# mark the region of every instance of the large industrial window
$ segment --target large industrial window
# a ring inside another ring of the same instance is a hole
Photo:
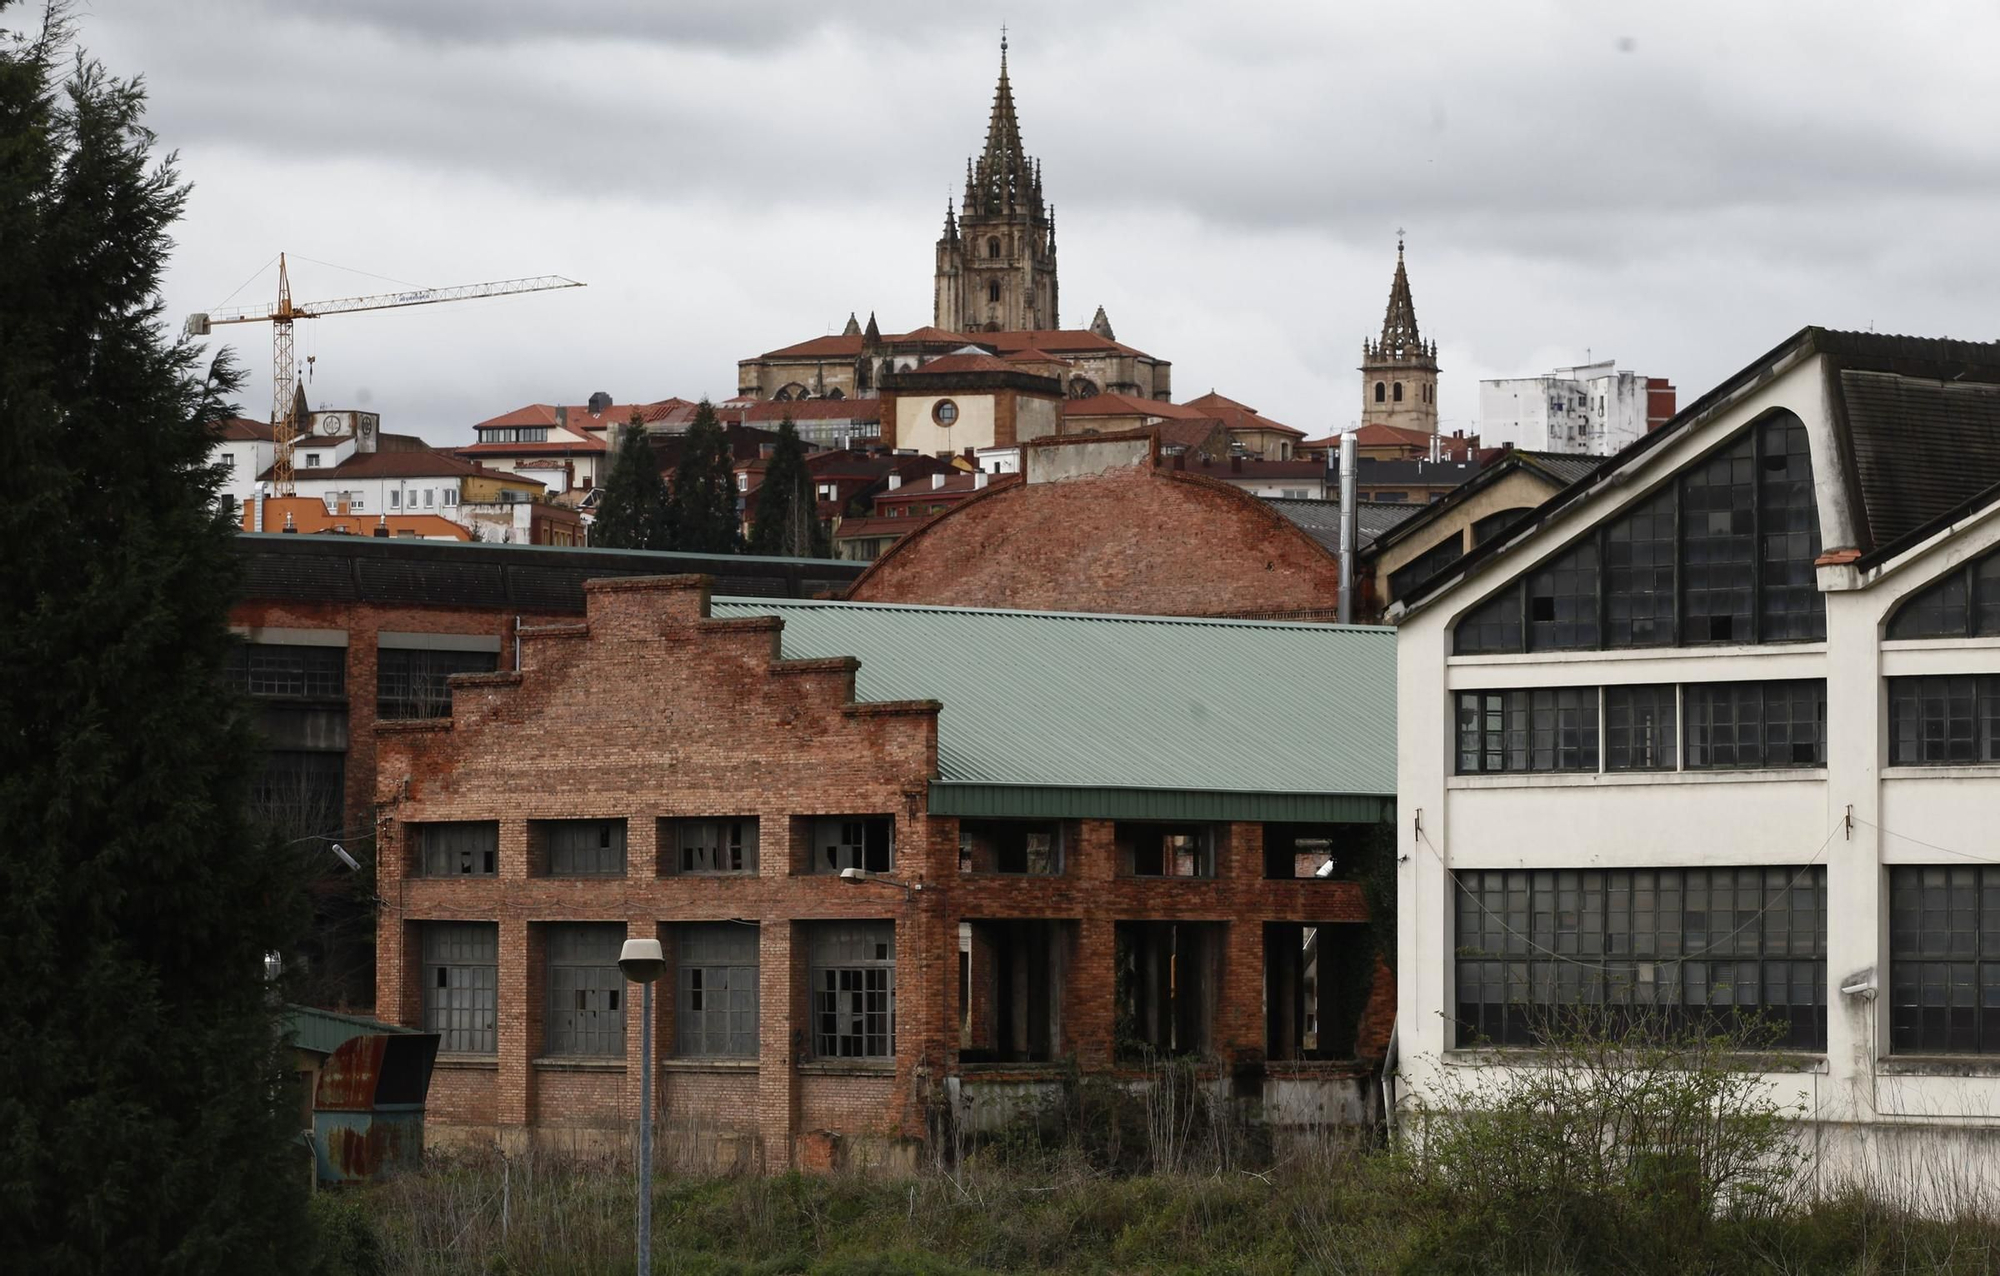
[[[1265,923],[1263,927],[1265,979],[1266,1058],[1274,1060],[1355,1058],[1359,1026],[1375,981],[1376,947],[1366,926],[1356,923],[1331,924]]]
[[[1618,647],[1816,640],[1825,637],[1824,602],[1813,571],[1820,539],[1805,429],[1795,416],[1780,412],[1684,471],[1675,481],[1628,512],[1590,532],[1546,567],[1535,569],[1462,618],[1454,629],[1454,652],[1460,655],[1585,647]]]
[[[258,818],[285,838],[333,834],[343,827],[344,787],[344,754],[339,752],[272,749],[263,755],[263,764],[252,785],[251,808]]]
[[[1114,1048],[1122,1057],[1202,1053],[1209,1049],[1221,988],[1221,957],[1226,929],[1216,922],[1115,922],[1115,999]]]
[[[440,1051],[461,1054],[494,1054],[497,1050],[497,926],[491,923],[428,922],[422,928],[423,1025],[426,1031],[440,1034]]]
[[[662,869],[669,874],[756,874],[758,866],[758,824],[755,817],[720,819],[678,819],[661,821]]]
[[[274,644],[239,643],[231,647],[225,669],[225,683],[242,693],[261,698],[340,700],[345,698],[345,648]]]
[[[497,872],[498,825],[494,822],[456,822],[418,825],[418,862],[421,875],[429,877],[470,876],[494,876]]]
[[[623,876],[626,871],[626,822],[622,819],[536,821],[530,828],[531,838],[540,841],[547,873],[552,876]]]
[[[1826,683],[1822,680],[1693,684],[1684,687],[1686,726],[1686,766],[1690,769],[1727,769],[1785,767],[1816,767],[1825,765]]]
[[[624,1002],[625,982],[617,963],[627,929],[620,923],[553,923],[547,928],[548,1011],[545,1029],[547,1055],[618,1057],[624,1056]]]
[[[1824,1050],[1827,1030],[1825,868],[1768,868],[1468,871],[1456,874],[1456,1044],[1533,1045],[1547,1028],[1561,1028],[1562,1007],[1606,1007],[1639,1021],[1655,1019],[1664,1026],[1760,1021],[1774,1025],[1783,1047]]]
[[[1027,875],[1057,875],[1063,872],[1063,826],[1055,822],[1015,820],[961,820],[959,828],[959,859],[961,872]]]
[[[1599,745],[1598,690],[1595,686],[1463,692],[1457,694],[1458,774],[1542,771],[1597,771]]]
[[[1610,686],[1604,689],[1605,770],[1614,771],[1674,770],[1677,765],[1676,743],[1677,687],[1672,684]]]
[[[498,665],[495,652],[383,648],[378,651],[377,676],[377,717],[383,719],[416,719],[450,717],[452,702],[446,679],[456,673],[492,673]]]
[[[1199,824],[1161,824],[1121,821],[1115,826],[1114,837],[1123,870],[1134,876],[1206,878],[1215,876],[1215,840],[1213,826]]]
[[[811,963],[810,980],[814,1054],[821,1058],[892,1058],[895,1051],[895,943],[893,922],[827,923],[813,925],[810,945]]]
[[[754,1057],[758,1054],[759,930],[756,925],[727,922],[678,925],[678,981],[676,1008],[677,1052],[683,1056]]]
[[[1891,765],[1940,765],[2000,762],[2000,675],[1952,675],[1889,678],[1890,758]]]
[[[1892,615],[1885,635],[1890,639],[1912,639],[2000,635],[2000,553],[1991,553],[1955,568],[1943,578],[1904,601]]]
[[[1456,531],[1389,575],[1389,593],[1391,601],[1407,597],[1412,590],[1452,564],[1463,555],[1462,533]]]
[[[2000,1053],[2000,867],[1964,866],[1899,866],[1890,869],[1890,1043],[1892,1051],[1938,1053]]]
[[[837,873],[851,867],[873,872],[889,872],[892,862],[893,820],[889,817],[822,817],[813,819],[811,835],[812,871],[823,873]]]

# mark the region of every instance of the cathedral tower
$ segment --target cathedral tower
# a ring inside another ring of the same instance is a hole
[[[1007,41],[1002,37],[1000,71],[983,155],[968,164],[966,187],[956,218],[948,202],[943,235],[937,243],[934,326],[951,331],[1050,329],[1058,327],[1056,246],[1052,210],[1045,206],[1039,165],[1023,152],[1007,67]]]
[[[1380,424],[1437,433],[1436,387],[1438,373],[1435,342],[1427,343],[1420,336],[1403,257],[1405,248],[1399,234],[1397,263],[1380,340],[1364,341],[1362,425]]]

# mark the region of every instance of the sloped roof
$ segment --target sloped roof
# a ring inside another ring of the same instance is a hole
[[[1269,505],[1329,551],[1338,554],[1340,503],[1336,500],[1324,500],[1289,498],[1262,498]],[[1356,505],[1357,517],[1357,554],[1368,548],[1378,539],[1405,522],[1424,512],[1429,507],[1423,504],[1358,501]]]
[[[937,723],[940,784],[1226,793],[1391,796],[1395,791],[1395,636],[1388,628],[875,604],[716,598],[710,604],[715,617],[782,616],[784,658],[857,657],[856,697],[862,701],[934,699],[944,704]],[[1189,669],[1229,669],[1226,680],[1188,680]],[[1340,670],[1341,678],[1298,678],[1299,669]],[[1292,742],[1282,751],[1269,747],[1274,738]],[[1171,696],[1141,692],[1171,685]]]
[[[1014,364],[994,356],[982,353],[953,353],[928,361],[913,369],[893,374],[901,377],[986,372],[1020,373],[1021,369]]]
[[[1303,439],[1305,432],[1262,416],[1255,409],[1212,391],[1188,402],[1185,406],[1204,415],[1216,417],[1230,430],[1264,430],[1293,435]]]
[[[948,332],[928,325],[901,335],[883,334],[882,345],[890,347],[912,344],[977,344],[992,348],[1004,356],[1029,349],[1059,355],[1121,353],[1152,359],[1143,351],[1084,329],[1015,330],[967,334]],[[864,337],[842,333],[817,337],[766,352],[757,358],[854,358],[862,352]],[[497,418],[489,424],[515,423]]]
[[[807,421],[840,420],[859,422],[879,422],[881,407],[880,399],[856,397],[837,399],[812,399],[781,402],[759,400],[740,409],[740,419],[746,423],[777,423],[789,414],[795,423]]]
[[[504,470],[483,469],[452,454],[426,449],[354,453],[337,466],[312,468],[296,467],[294,476],[305,479],[479,477],[513,482],[539,488],[546,486],[539,481]],[[268,468],[260,479],[270,478]]]
[[[1120,393],[1108,392],[1077,399],[1065,400],[1062,406],[1063,416],[1071,417],[1141,415],[1174,420],[1194,420],[1215,419],[1213,414],[1192,407]]]
[[[269,422],[234,417],[218,422],[211,433],[218,439],[224,441],[246,441],[273,442],[273,428]]]

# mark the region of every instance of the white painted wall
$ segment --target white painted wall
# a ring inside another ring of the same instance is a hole
[[[1823,542],[1852,544],[1851,518],[1839,486],[1820,363],[1815,355],[1742,392],[1710,422],[1661,447],[1597,493],[1588,515],[1574,508],[1514,548],[1491,571],[1402,620],[1398,633],[1399,897],[1399,1098],[1408,1106],[1449,1074],[1464,1079],[1507,1065],[1509,1051],[1459,1051],[1452,1041],[1454,927],[1450,869],[1804,865],[1817,855],[1828,871],[1828,1040],[1826,1052],[1797,1055],[1795,1070],[1766,1075],[1770,1094],[1809,1106],[1824,1170],[1880,1174],[1947,1147],[1945,1134],[1911,1146],[1910,1131],[2000,1122],[2000,1056],[1900,1057],[1888,1053],[1887,865],[2000,863],[2000,766],[1888,768],[1886,675],[2000,671],[2000,639],[1885,642],[1879,635],[1898,603],[1967,558],[2000,546],[2000,513],[1990,510],[1864,576],[1844,566],[1820,569],[1829,632],[1825,643],[1454,657],[1450,652],[1452,623],[1589,527],[1655,492],[1660,482],[1773,407],[1790,408],[1807,426],[1818,483]],[[1826,767],[1819,770],[1596,775],[1456,776],[1451,696],[1458,689],[1771,679],[1822,676],[1828,683]],[[1880,996],[1841,995],[1839,987],[1873,978]],[[2000,1160],[1987,1140],[1983,1173],[2000,1180]]]
[[[271,443],[249,440],[233,441],[218,443],[211,452],[211,460],[225,463],[227,471],[219,492],[232,498],[235,505],[240,506],[249,499],[259,494],[257,479],[274,461],[274,448]]]
[[[1618,369],[1611,361],[1555,371],[1545,376],[1481,381],[1479,433],[1483,446],[1511,444],[1518,449],[1607,456],[1616,452],[1646,433],[1647,409],[1646,376]]]

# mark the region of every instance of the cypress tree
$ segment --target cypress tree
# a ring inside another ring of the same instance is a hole
[[[781,420],[778,440],[759,489],[757,513],[750,540],[750,551],[756,554],[797,557],[828,557],[827,532],[819,519],[813,482],[804,462],[804,450],[789,413]]]
[[[681,455],[675,472],[670,499],[677,550],[696,553],[736,553],[741,545],[734,484],[733,461],[726,438],[710,402],[703,399],[683,440]]]
[[[592,546],[655,550],[674,548],[666,487],[639,414],[636,409],[622,437],[590,537]]]
[[[298,1112],[264,954],[289,947],[305,918],[295,859],[251,834],[247,803],[255,752],[246,706],[221,690],[236,562],[209,447],[241,376],[225,357],[201,368],[196,348],[167,334],[158,287],[173,224],[187,197],[171,159],[153,161],[142,87],[73,52],[60,4],[34,30],[0,33],[0,540],[0,1064],[0,1264],[33,1273],[298,1271],[312,1268],[306,1229],[307,1152],[293,1138]]]

